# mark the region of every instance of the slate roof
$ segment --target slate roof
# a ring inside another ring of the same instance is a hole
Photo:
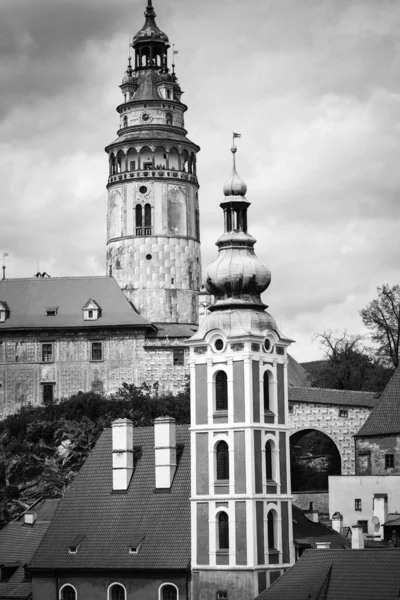
[[[288,383],[289,387],[308,387],[310,382],[309,381],[309,376],[307,372],[292,356],[288,354]]]
[[[7,566],[12,566],[17,567],[15,571],[7,582],[0,582],[0,598],[13,598],[17,599],[26,598],[32,593],[32,586],[31,582],[25,580],[24,565],[29,563],[48,529],[50,524],[50,520],[54,512],[54,508],[58,501],[57,499],[49,502],[45,500],[33,509],[37,508],[37,519],[33,526],[24,525],[23,518],[16,522],[8,523],[0,532],[0,564]]]
[[[394,526],[399,527],[400,525],[400,514],[398,513],[389,513],[386,522],[382,525],[385,526]]]
[[[7,279],[0,281],[0,301],[5,301],[11,313],[4,323],[0,323],[0,331],[14,329],[32,329],[81,328],[94,329],[100,327],[129,326],[151,328],[151,324],[142,317],[138,315],[126,298],[116,282],[112,277],[67,277],[63,278],[43,278]],[[94,321],[84,320],[84,313],[82,308],[90,298],[94,299],[101,308],[101,315],[99,319]],[[58,307],[56,316],[46,316],[46,308]]]
[[[400,549],[392,548],[379,548],[377,549],[350,550],[306,550],[298,562],[281,577],[269,588],[258,596],[257,600],[395,600],[398,596],[400,585]]]
[[[364,424],[356,435],[358,437],[392,434],[400,434],[400,367],[398,367],[383,392],[378,403]]]
[[[316,548],[316,542],[330,542],[331,546],[331,549],[336,549],[351,548],[351,542],[342,535],[321,523],[315,523],[308,519],[302,510],[293,504],[293,535],[295,544],[299,546],[309,545],[311,548]]]
[[[306,387],[289,387],[289,401],[296,402],[314,403],[354,407],[366,407],[370,408],[375,406],[379,400],[379,395],[375,392],[356,391]]]
[[[170,490],[155,490],[155,477],[154,428],[134,428],[133,445],[142,447],[142,453],[126,493],[112,492],[112,436],[110,428],[105,430],[63,499],[60,503],[49,529],[31,564],[32,569],[43,569],[47,568],[95,570],[114,569],[156,570],[173,569],[185,570],[189,567],[191,546],[190,533],[190,439],[188,426],[178,425],[176,429],[176,444],[184,444],[183,452]],[[76,554],[69,554],[69,546],[77,535],[84,535]],[[144,537],[137,554],[129,554],[129,547],[137,544]]]

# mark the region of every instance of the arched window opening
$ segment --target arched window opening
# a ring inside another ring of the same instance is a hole
[[[263,384],[264,406],[264,411],[266,411],[270,410],[270,377],[268,372],[266,371],[264,374],[263,380]]]
[[[217,480],[229,480],[229,448],[227,443],[221,440],[216,447],[216,470]]]
[[[168,125],[172,125],[173,120],[172,113],[168,112],[166,114],[166,124]]]
[[[229,519],[228,514],[224,512],[220,512],[218,518],[218,548],[222,550],[229,549]]]
[[[228,410],[228,393],[227,376],[224,371],[219,371],[216,375],[215,381],[216,401],[216,410],[224,410],[224,411]]]
[[[165,170],[167,167],[167,156],[166,151],[164,147],[159,146],[155,149],[154,156],[154,164],[156,169],[161,170]]]
[[[188,171],[188,164],[189,156],[187,151],[185,149],[182,153],[182,158],[181,163],[183,173]]]
[[[150,204],[146,204],[144,210],[144,218],[145,236],[147,236],[151,235],[151,206]]]
[[[126,116],[124,116],[123,121],[123,127],[127,127],[128,125],[128,117]]]
[[[67,585],[62,588],[62,600],[76,600],[76,593],[75,589],[71,586]]]
[[[268,548],[270,549],[275,549],[275,520],[273,511],[269,511],[267,519],[267,526]]]
[[[164,585],[162,589],[162,600],[177,600],[177,590],[175,586],[171,585]]]
[[[265,446],[265,450],[266,472],[266,477],[267,481],[269,480],[273,480],[272,458],[272,452],[271,443],[267,441]]]
[[[194,153],[192,153],[191,155],[192,171],[191,171],[195,176],[196,174],[196,157]]]
[[[138,204],[135,209],[136,223],[136,235],[138,236],[142,236],[143,234],[143,228],[142,230],[143,224],[143,212],[142,205]]]
[[[169,168],[172,170],[180,170],[180,163],[179,154],[177,149],[173,147],[173,148],[170,149],[169,156]]]
[[[118,584],[114,584],[111,590],[110,600],[125,600],[125,590],[123,586]]]

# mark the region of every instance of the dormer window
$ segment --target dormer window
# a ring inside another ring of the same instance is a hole
[[[58,307],[46,307],[46,316],[55,316],[57,315]]]
[[[0,301],[0,323],[3,322],[5,322],[9,315],[9,310],[7,304],[4,302]]]
[[[69,554],[77,554],[80,545],[85,537],[83,534],[78,534],[69,545]]]
[[[90,299],[89,299],[82,309],[84,312],[84,320],[86,321],[90,320],[91,321],[97,320],[100,316],[101,312],[101,308],[100,307],[94,300]]]

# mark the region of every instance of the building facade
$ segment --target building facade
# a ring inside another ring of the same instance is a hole
[[[255,239],[247,233],[247,213],[246,186],[236,173],[235,162],[236,149],[233,145],[233,174],[224,187],[225,200],[220,204],[224,213],[225,231],[218,241],[219,254],[215,262],[208,267],[205,280],[207,289],[216,299],[190,341],[192,484],[191,489],[193,597],[200,600],[211,598],[228,598],[232,600],[255,597],[276,579],[293,563],[292,502],[290,490],[287,362],[287,348],[292,341],[282,335],[259,295],[269,286],[270,272],[254,254]]]

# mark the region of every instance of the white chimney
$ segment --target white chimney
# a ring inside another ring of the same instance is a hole
[[[352,537],[352,549],[364,549],[364,535],[362,526],[356,525],[352,526],[351,525]]]
[[[387,521],[388,513],[388,499],[387,494],[374,494],[373,505],[374,515],[372,521],[374,529],[373,532],[375,538],[379,536],[382,540],[384,536],[383,524]]]
[[[33,510],[26,512],[24,515],[24,524],[26,525],[33,526],[37,518],[37,513],[34,511]]]
[[[343,534],[343,517],[341,513],[337,512],[332,515],[332,529],[337,532],[341,534]]]
[[[112,441],[113,463],[113,490],[127,490],[133,473],[133,423],[128,419],[118,419],[112,423]]]
[[[319,515],[318,511],[314,510],[309,510],[304,512],[305,516],[311,521],[315,523],[318,523],[319,521]]]
[[[176,430],[175,419],[171,417],[160,417],[154,420],[155,459],[155,487],[165,489],[171,487],[176,469]]]
[[[321,542],[316,542],[316,548],[319,549],[330,549],[331,543],[332,542],[326,541],[319,541]]]

